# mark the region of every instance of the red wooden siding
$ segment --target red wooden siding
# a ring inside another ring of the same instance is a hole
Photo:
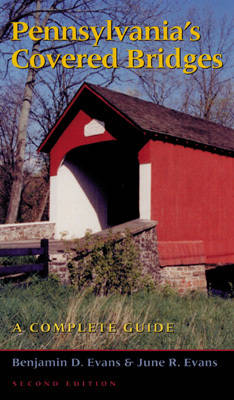
[[[156,141],[150,143],[150,150],[152,166],[152,210],[151,219],[158,221],[158,241],[184,241],[203,240],[208,263],[217,263],[234,262],[234,158],[223,156],[197,149],[187,148],[180,145]]]
[[[203,264],[207,262],[207,258],[205,256],[204,244],[203,241],[197,241],[193,240],[193,241],[160,241],[158,242],[158,246],[160,265],[163,266],[188,265]]]

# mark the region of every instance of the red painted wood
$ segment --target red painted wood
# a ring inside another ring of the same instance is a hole
[[[139,129],[139,127],[125,115],[115,107],[108,101],[102,96],[93,89],[86,83],[84,83],[80,88],[69,104],[51,130],[39,147],[37,151],[40,152],[45,150],[46,145],[48,141],[51,137],[53,135],[57,136],[57,131],[58,127],[62,124],[65,117],[68,112],[74,107],[75,107],[80,96],[84,90],[87,90],[98,98],[106,105],[124,120],[131,126],[135,128]]]
[[[75,117],[70,123],[59,138],[53,147],[50,153],[50,176],[56,175],[58,168],[64,157],[69,151],[77,147],[91,144],[101,142],[116,140],[113,136],[111,136],[106,130],[103,134],[87,137],[84,136],[84,126],[89,123],[93,119],[84,112],[85,111],[80,110]]]
[[[234,262],[234,162],[233,158],[199,150],[157,141],[151,143],[152,181],[152,212],[151,219],[158,221],[157,232],[159,241],[185,241],[200,240],[204,241],[206,262],[217,263]]]
[[[192,265],[201,264],[205,264],[207,261],[205,254],[204,244],[203,241],[198,241],[192,240],[194,241],[158,241],[159,262],[161,266]]]
[[[151,151],[152,147],[151,145],[151,141],[148,141],[139,152],[138,154],[138,158],[139,164],[151,163]]]

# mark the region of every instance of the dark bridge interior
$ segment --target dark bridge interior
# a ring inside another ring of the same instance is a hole
[[[234,265],[229,265],[225,266],[221,266],[207,270],[206,273],[208,292],[210,294],[219,295],[223,297],[234,297]]]
[[[77,148],[71,151],[67,154],[66,159],[70,161],[75,165],[77,164],[82,172],[82,175],[98,186],[106,200],[107,210],[107,220],[108,226],[114,226],[132,220],[139,218],[139,165],[137,156],[137,152],[131,149],[127,146],[120,145],[116,140],[112,142],[107,142],[94,144]],[[79,176],[79,182],[93,206],[98,211],[98,205],[95,204],[95,196],[90,195],[85,184]],[[102,229],[108,228],[103,224]],[[102,226],[101,217],[100,222]]]

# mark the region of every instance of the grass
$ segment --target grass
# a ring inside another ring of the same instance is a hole
[[[171,291],[158,289],[148,292],[140,291],[128,296],[115,294],[104,297],[98,297],[87,291],[80,292],[71,287],[64,287],[57,281],[51,278],[43,281],[38,278],[31,278],[30,284],[22,286],[16,286],[9,283],[0,287],[0,314],[1,318],[0,349],[234,349],[234,343],[233,331],[234,325],[234,299],[223,299],[219,297],[209,297],[204,294],[195,293],[182,297]],[[151,328],[154,323],[161,323],[165,328],[167,323],[174,324],[174,333],[164,332],[158,333],[146,331],[149,323]],[[81,333],[78,328],[86,329],[90,328],[89,323],[93,323],[91,330],[97,329],[95,333],[89,332]],[[144,323],[146,329],[142,333],[136,332],[136,323],[141,328]],[[116,324],[116,332],[112,333],[108,331],[110,324]],[[122,330],[125,323],[128,328],[133,327],[133,331],[129,333]],[[31,323],[36,323],[33,328],[38,328],[38,332],[29,332]],[[103,324],[103,330],[97,324]],[[55,323],[60,329],[58,333]]]

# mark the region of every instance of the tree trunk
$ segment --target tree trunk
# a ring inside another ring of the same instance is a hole
[[[31,105],[33,93],[33,88],[35,80],[35,72],[31,69],[29,69],[26,83],[24,92],[24,96],[20,114],[19,118],[17,136],[17,147],[15,159],[14,171],[13,180],[9,205],[6,219],[6,223],[12,223],[16,222],[17,218],[21,195],[23,182],[23,170],[25,154],[27,135],[27,131],[29,116]]]
[[[12,183],[10,199],[6,219],[6,223],[15,223],[17,219],[20,202],[23,183],[23,172],[25,153],[27,137],[27,130],[29,121],[29,117],[32,101],[33,95],[33,91],[35,84],[35,79],[36,73],[35,69],[29,67],[27,78],[24,90],[24,94],[20,113],[19,118],[17,133],[17,146],[16,150],[14,170],[13,175],[13,183]],[[40,7],[40,0],[37,0],[36,7],[37,12],[35,15],[35,25],[39,25]],[[38,53],[39,47],[39,42],[34,42],[32,49],[31,55]]]
[[[45,194],[44,195],[39,208],[37,216],[36,221],[41,221],[42,218],[49,198],[49,187],[48,187]]]

